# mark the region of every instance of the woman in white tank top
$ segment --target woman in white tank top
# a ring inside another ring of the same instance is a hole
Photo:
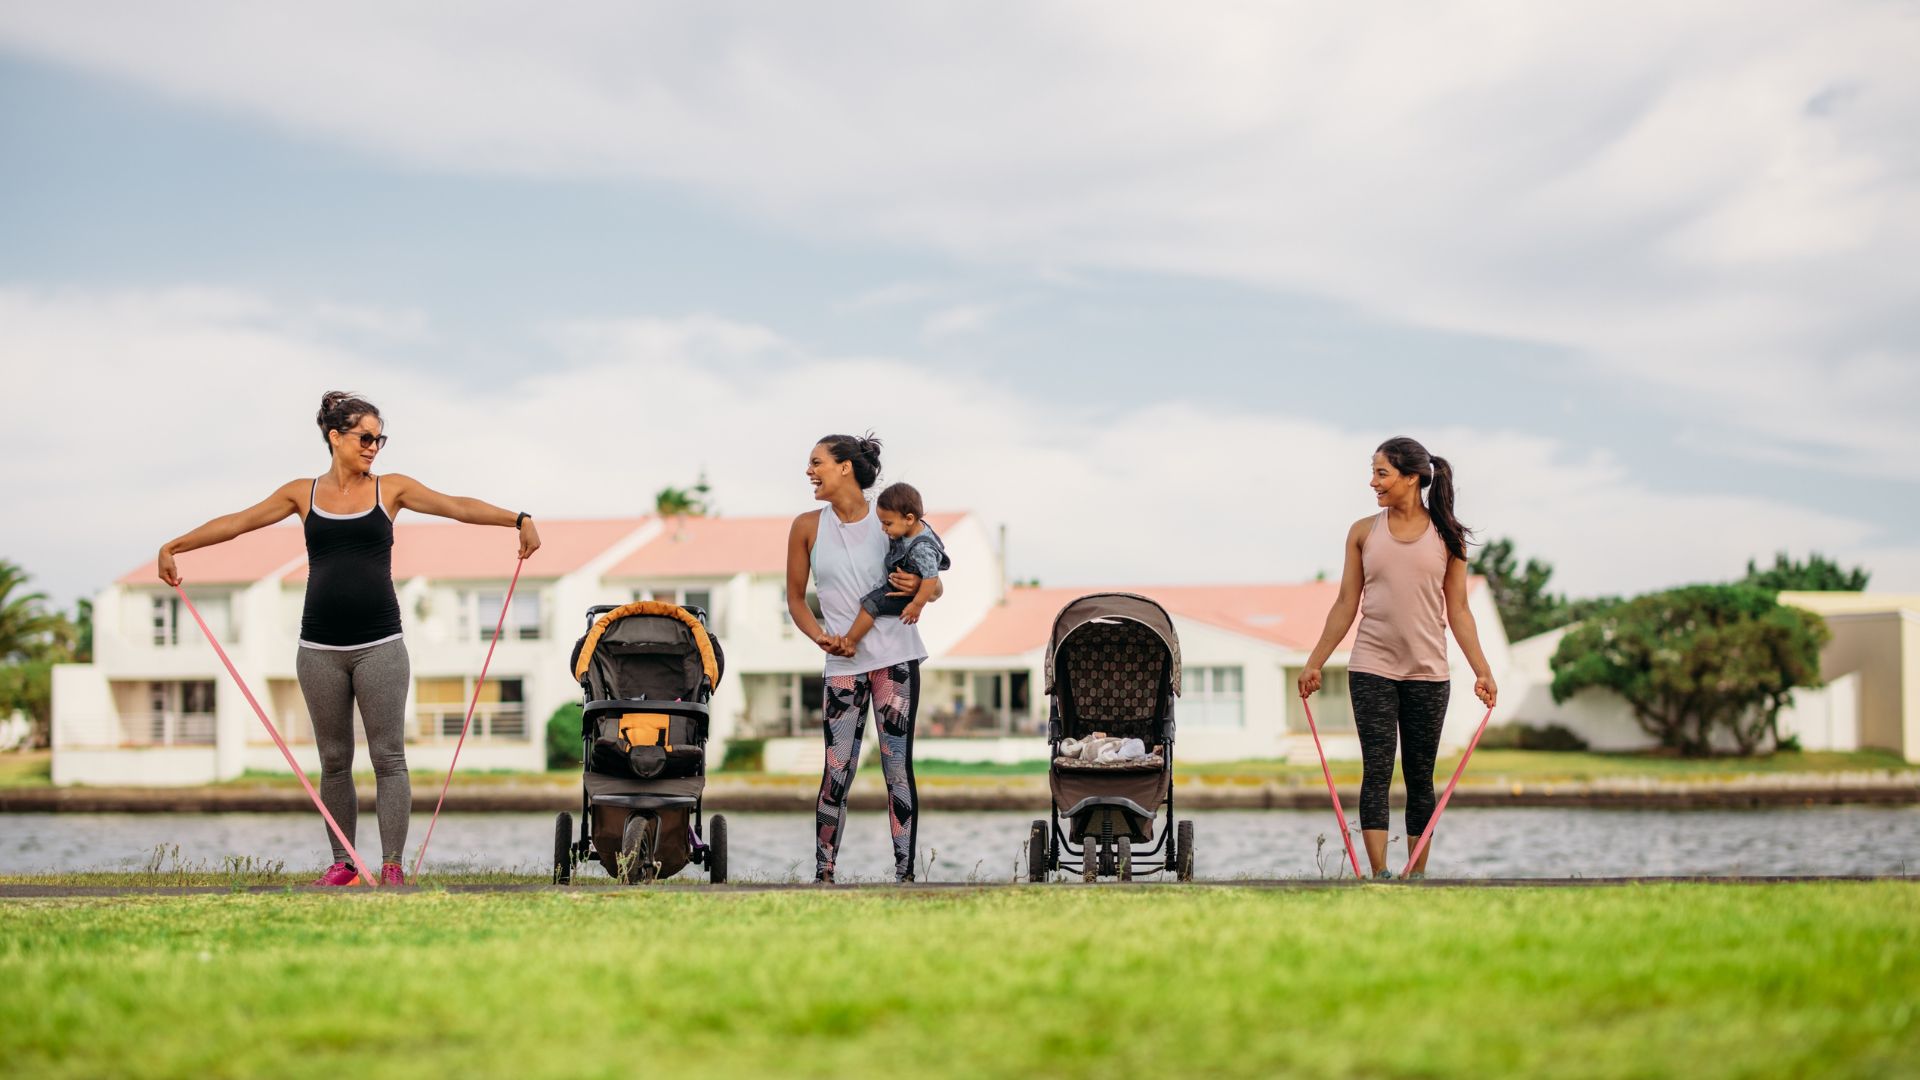
[[[912,594],[921,582],[911,574],[885,572],[888,540],[864,492],[878,479],[881,447],[877,438],[829,435],[812,447],[806,472],[816,499],[828,504],[819,511],[800,514],[791,527],[787,567],[787,605],[795,626],[825,651],[823,721],[826,756],[816,811],[816,881],[831,883],[844,826],[847,796],[859,756],[865,713],[872,705],[887,788],[896,880],[913,880],[917,826],[917,797],[912,768],[912,743],[920,686],[920,665],[927,655],[916,626],[893,619],[878,620],[854,650],[843,652],[840,642],[859,613],[861,598],[885,578],[900,592]],[[805,600],[809,578],[814,581],[822,616],[817,620]]]
[[[1354,523],[1347,536],[1340,592],[1298,682],[1303,699],[1320,687],[1323,665],[1359,615],[1361,622],[1349,659],[1349,687],[1363,758],[1360,816],[1364,843],[1376,878],[1392,876],[1385,866],[1389,824],[1389,794],[1397,742],[1407,794],[1405,819],[1409,849],[1426,828],[1435,808],[1433,775],[1451,687],[1444,635],[1449,626],[1476,675],[1475,694],[1491,709],[1498,693],[1467,602],[1466,530],[1455,517],[1451,464],[1404,436],[1383,442],[1373,457],[1370,482],[1382,512]],[[1411,873],[1424,875],[1431,841]]]

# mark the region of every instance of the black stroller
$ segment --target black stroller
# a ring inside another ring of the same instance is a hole
[[[1193,879],[1193,825],[1190,820],[1174,821],[1172,756],[1175,730],[1174,701],[1180,691],[1181,667],[1177,634],[1165,609],[1146,597],[1121,592],[1086,595],[1067,604],[1056,617],[1046,656],[1046,683],[1051,702],[1048,731],[1050,758],[1051,819],[1033,821],[1029,841],[1029,881],[1044,881],[1055,869],[1078,869],[1088,883],[1107,875],[1130,881],[1135,872],[1173,871],[1180,882]],[[1063,755],[1063,742],[1097,735],[1142,739],[1146,757],[1102,764]],[[1133,845],[1153,842],[1155,818],[1165,806],[1166,830],[1153,848],[1136,852]]]
[[[574,647],[571,668],[583,691],[583,810],[577,840],[570,812],[560,813],[556,822],[553,881],[569,884],[574,865],[593,858],[622,883],[642,883],[673,875],[690,863],[705,867],[712,883],[727,881],[727,833],[725,817],[716,814],[703,829],[702,802],[709,723],[709,699],[725,668],[720,644],[705,628],[705,612],[656,601],[641,601],[618,606],[595,606],[588,610],[589,631]]]

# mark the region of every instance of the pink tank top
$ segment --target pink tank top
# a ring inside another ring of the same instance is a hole
[[[1449,674],[1445,636],[1447,621],[1443,584],[1450,554],[1431,522],[1418,539],[1403,542],[1393,536],[1387,523],[1387,511],[1380,512],[1362,545],[1363,583],[1360,623],[1350,657],[1349,670],[1397,680],[1448,680]]]

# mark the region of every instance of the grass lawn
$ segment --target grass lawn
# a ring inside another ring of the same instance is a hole
[[[51,786],[51,750],[0,753],[0,789]]]
[[[1899,883],[1768,886],[1669,885],[1603,889],[1421,889],[1380,885],[1303,892],[1181,887],[1030,887],[896,893],[889,890],[717,894],[669,889],[513,894],[283,894],[0,902],[0,1070],[10,1075],[315,1076],[949,1075],[1090,1077],[1185,1074],[1229,1076],[1884,1076],[1910,1074],[1920,1060],[1920,887]]]

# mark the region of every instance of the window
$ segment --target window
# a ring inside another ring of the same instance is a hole
[[[515,592],[512,606],[500,630],[503,640],[540,640],[542,627],[540,597],[537,591]],[[495,592],[481,592],[476,594],[476,623],[481,641],[491,641],[496,625],[500,623],[501,608],[505,595],[504,590]]]
[[[818,674],[781,673],[758,675],[752,674],[742,677],[746,706],[734,735],[741,738],[785,737],[811,733],[818,737],[822,719],[824,680]]]
[[[177,594],[156,594],[151,597],[148,639],[153,646],[179,646],[183,633],[189,642],[200,640],[199,630]],[[239,640],[234,623],[231,597],[226,595],[194,596],[193,601],[210,630],[224,643],[232,644]]]
[[[1348,671],[1344,668],[1323,668],[1321,689],[1312,698],[1314,724],[1322,734],[1330,732],[1352,733],[1354,729],[1349,689]],[[1287,729],[1290,733],[1307,734],[1309,729],[1304,708],[1295,688],[1302,668],[1287,668],[1283,673],[1287,695]]]
[[[415,706],[416,716],[415,738],[426,741],[458,740],[475,685],[471,678],[447,678],[420,678],[416,684]],[[524,693],[524,680],[519,678],[489,678],[481,685],[468,738],[525,738],[529,730]]]
[[[714,593],[712,588],[704,586],[654,586],[633,589],[632,596],[634,600],[655,600],[694,609],[706,615],[709,627],[716,633],[721,632],[714,606]]]
[[[181,612],[178,597],[167,595],[154,595],[152,599],[151,644],[158,646],[170,646],[178,643],[177,626]]]
[[[982,672],[939,672],[923,676],[920,733],[932,737],[998,736],[1037,733],[1041,724],[1032,715],[1029,671],[986,671]]]
[[[185,681],[154,681],[147,684],[144,713],[125,717],[124,729],[127,741],[139,745],[211,745],[215,742],[216,722],[216,683],[212,680],[189,680]]]
[[[1177,707],[1178,722],[1184,727],[1236,728],[1244,726],[1243,668],[1237,667],[1184,667],[1182,675],[1182,694]]]

